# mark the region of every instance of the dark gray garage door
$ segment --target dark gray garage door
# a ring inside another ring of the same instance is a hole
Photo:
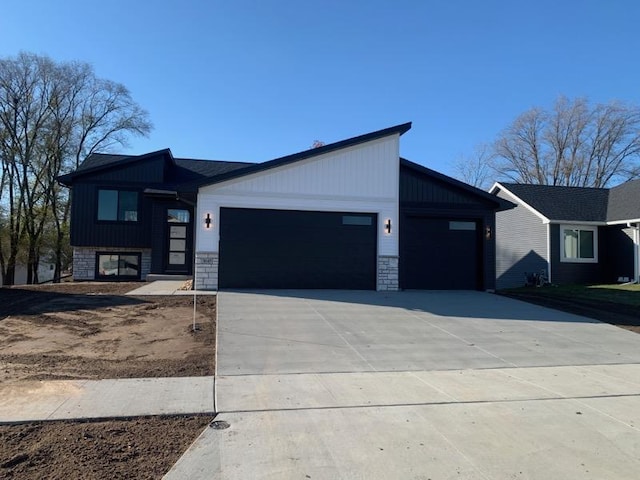
[[[377,238],[376,233],[377,215],[372,214],[221,208],[219,282],[220,288],[323,288],[346,289],[375,289],[377,262],[376,250]]]
[[[481,238],[477,221],[466,221],[443,218],[432,218],[416,216],[404,216],[401,228],[400,272],[401,288],[410,289],[481,289],[481,261],[480,252]]]

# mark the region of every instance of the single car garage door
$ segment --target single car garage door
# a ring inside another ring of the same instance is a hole
[[[220,288],[289,288],[376,289],[377,254],[376,214],[229,208],[221,208],[219,282]]]
[[[481,240],[478,222],[454,219],[413,216],[405,216],[402,223],[401,238],[400,269],[401,289],[481,289]]]

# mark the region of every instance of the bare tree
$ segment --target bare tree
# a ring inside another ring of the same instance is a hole
[[[475,148],[473,155],[469,157],[461,156],[455,163],[453,168],[455,177],[464,182],[481,189],[487,189],[491,186],[493,171],[492,165],[493,153],[491,146],[486,144],[481,144]]]
[[[500,134],[494,145],[496,160],[492,166],[497,178],[523,183],[591,187],[604,187],[613,182],[637,177],[640,173],[640,107],[617,102],[592,106],[583,98],[572,100],[560,96],[551,111],[534,108],[522,114]]]
[[[0,158],[2,165],[0,197],[0,264],[5,284],[13,284],[17,257],[21,248],[26,250],[28,283],[37,282],[37,271],[45,230],[55,230],[55,243],[47,247],[53,251],[56,267],[55,277],[59,277],[62,266],[62,254],[68,241],[68,228],[69,204],[66,191],[55,182],[58,176],[78,166],[82,158],[98,149],[106,151],[115,145],[125,145],[129,135],[147,135],[151,129],[148,114],[133,101],[129,92],[123,85],[96,77],[90,65],[81,62],[57,63],[45,56],[23,53],[14,58],[0,59]]]

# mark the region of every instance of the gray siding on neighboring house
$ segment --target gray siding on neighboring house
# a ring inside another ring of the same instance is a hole
[[[588,284],[605,283],[605,278],[603,274],[607,247],[607,238],[603,233],[604,227],[598,227],[598,263],[561,262],[560,224],[552,224],[550,229],[551,243],[552,273],[552,283],[561,285],[570,284]]]
[[[539,273],[543,270],[547,273],[547,225],[542,223],[542,219],[528,209],[517,202],[515,198],[500,190],[496,196],[519,204],[516,208],[496,213],[496,289],[520,287],[525,284],[525,273]],[[555,282],[555,272],[552,272],[552,277]]]

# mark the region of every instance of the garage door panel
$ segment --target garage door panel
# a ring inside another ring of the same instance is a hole
[[[401,241],[401,280],[402,288],[411,289],[479,289],[480,252],[479,229],[476,221],[463,221],[445,218],[434,218],[415,216],[404,217]]]
[[[348,289],[375,289],[377,257],[376,252],[376,215],[349,214],[333,212],[312,212],[248,209],[221,208],[219,284],[221,288],[325,288]],[[343,215],[353,215],[370,218],[370,225],[344,225]]]

